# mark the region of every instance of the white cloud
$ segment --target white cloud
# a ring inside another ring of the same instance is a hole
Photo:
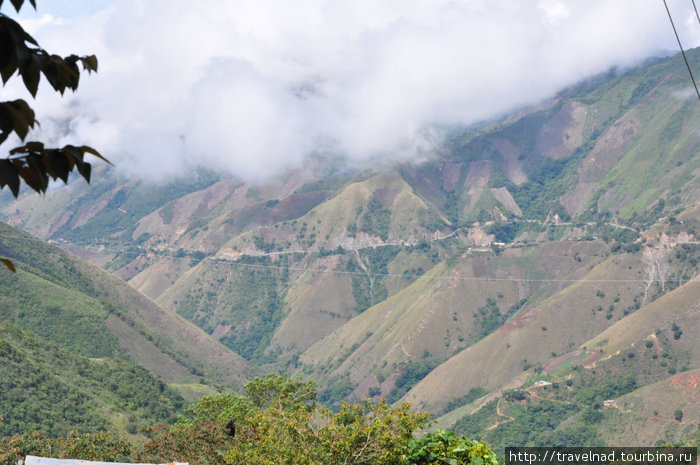
[[[122,169],[133,174],[156,173],[173,176],[200,163],[255,180],[301,164],[316,149],[331,150],[358,162],[380,157],[410,158],[429,150],[440,136],[440,128],[469,124],[551,96],[561,88],[614,66],[630,66],[649,56],[677,48],[662,4],[632,0],[487,0],[300,0],[292,3],[284,0],[222,2],[215,0],[116,0],[94,15],[63,18],[54,10],[29,24],[42,45],[52,51],[99,55],[101,71],[95,76],[84,76],[79,91],[61,101],[44,81],[36,107],[44,138],[95,145]],[[700,29],[683,1],[670,1],[687,48],[700,44]],[[16,95],[19,86],[12,84],[2,93]]]

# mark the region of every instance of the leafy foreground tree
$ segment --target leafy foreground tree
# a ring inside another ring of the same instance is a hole
[[[362,465],[459,464],[498,465],[496,456],[484,443],[472,441],[452,433],[439,430],[420,439],[414,439],[414,434],[429,424],[429,414],[412,411],[408,403],[393,408],[384,401],[377,403],[367,402],[342,405],[337,414],[315,404],[316,392],[315,384],[272,374],[264,378],[257,378],[246,386],[244,397],[228,394],[206,397],[186,411],[186,415],[173,426],[159,425],[150,430],[151,439],[135,457],[140,462],[188,461],[192,465],[218,464],[227,465],[259,464],[316,465]],[[232,418],[236,422],[235,437],[226,434],[226,425]]]
[[[173,425],[158,425],[148,429],[150,440],[140,448],[110,434],[70,435],[66,438],[49,438],[40,432],[0,439],[0,464],[13,465],[26,455],[34,455],[104,461],[129,461],[159,463],[184,460],[192,465],[277,465],[499,465],[496,456],[486,444],[440,429],[417,440],[413,435],[429,424],[428,413],[411,411],[409,404],[392,407],[385,402],[344,404],[336,414],[315,404],[316,392],[315,383],[271,374],[264,378],[256,378],[247,385],[243,396],[228,394],[205,397],[193,406]],[[235,436],[231,437],[226,426],[233,419],[235,423]]]
[[[422,438],[409,441],[408,446],[408,463],[418,465],[431,465],[435,464],[456,465],[464,464],[483,465],[498,465],[498,461],[494,452],[483,442],[470,440],[464,436],[459,436],[451,431],[437,430]]]
[[[49,53],[38,45],[37,41],[16,22],[0,12],[0,76],[4,84],[17,72],[32,97],[36,96],[42,73],[53,89],[63,95],[66,89],[77,90],[80,78],[79,62],[85,72],[97,72],[98,62],[94,55],[80,57],[76,55],[64,57]],[[87,153],[109,162],[92,147],[67,145],[61,148],[48,148],[40,141],[30,141],[21,146],[11,149],[8,156],[0,159],[0,188],[9,187],[14,196],[18,197],[21,179],[36,192],[44,193],[48,187],[49,179],[60,179],[67,183],[69,175],[74,169],[89,183],[92,165],[84,160]],[[0,102],[0,145],[14,132],[24,142],[29,130],[38,124],[33,110],[23,98],[10,101]],[[17,13],[24,4],[24,0],[10,0]],[[11,261],[5,258],[0,259],[10,270],[15,271],[14,266]],[[29,0],[32,6],[36,9],[36,0]],[[0,0],[0,9],[5,2]]]

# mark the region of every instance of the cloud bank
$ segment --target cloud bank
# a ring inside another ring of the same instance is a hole
[[[429,151],[447,128],[491,118],[522,105],[535,103],[582,79],[615,66],[629,67],[652,55],[663,55],[678,48],[662,3],[636,0],[332,0],[239,0],[233,3],[216,0],[116,0],[94,14],[79,16],[43,15],[40,1],[38,17],[24,22],[45,49],[55,53],[96,54],[100,61],[99,74],[83,77],[78,93],[59,99],[44,80],[35,108],[42,125],[39,136],[59,143],[85,143],[97,147],[125,173],[161,177],[176,176],[201,165],[256,181],[300,165],[314,152],[337,154],[360,163],[379,158],[411,159]],[[686,48],[700,45],[700,29],[689,2],[669,2]],[[21,90],[16,78],[1,93],[16,99]]]

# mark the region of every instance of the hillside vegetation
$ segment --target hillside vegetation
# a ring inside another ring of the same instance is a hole
[[[18,275],[7,281],[1,317],[86,357],[128,357],[195,397],[193,385],[240,386],[258,370],[290,373],[318,380],[320,401],[337,410],[343,400],[406,400],[439,416],[439,424],[489,440],[494,444],[622,444],[635,433],[648,444],[691,439],[699,421],[698,350],[700,179],[700,107],[688,91],[687,72],[680,56],[655,60],[632,70],[610,72],[565,90],[546,103],[473,128],[456,130],[424,163],[401,163],[351,170],[335,159],[316,157],[307,166],[265,183],[251,184],[202,172],[185,181],[159,185],[121,179],[106,169],[89,189],[78,181],[50,192],[41,201],[29,194],[2,207],[2,220],[71,251],[113,273],[113,277],[4,226],[0,252],[21,264]],[[690,64],[700,68],[700,49],[689,51]],[[664,405],[652,399],[663,391]],[[682,421],[671,414],[681,409]]]
[[[3,296],[0,302],[0,314],[3,320],[55,343],[67,350],[86,357],[129,359],[163,378],[166,382],[183,384],[205,382],[233,387],[241,385],[255,372],[239,356],[224,347],[190,323],[162,309],[119,279],[53,246],[45,244],[16,229],[0,224],[1,243],[0,253],[17,263],[18,273],[6,275],[0,284]]]
[[[156,376],[131,361],[108,358],[88,358],[73,353],[7,323],[0,323],[0,362],[2,366],[0,409],[1,418],[0,431],[1,436],[41,430],[50,432],[52,436],[66,435],[70,432],[86,433],[110,429],[123,435],[135,435],[141,427],[164,421],[174,421],[178,412],[183,408],[185,401]]]

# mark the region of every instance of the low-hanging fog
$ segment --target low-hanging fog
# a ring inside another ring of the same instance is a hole
[[[314,152],[336,154],[358,163],[385,158],[410,159],[429,153],[447,128],[468,125],[552,96],[558,91],[596,73],[632,66],[649,57],[677,53],[678,47],[661,0],[524,0],[297,0],[245,0],[226,2],[218,0],[100,0],[88,12],[69,0],[54,3],[39,0],[37,13],[23,13],[22,23],[50,53],[96,54],[101,62],[98,75],[83,75],[78,92],[61,98],[43,80],[35,106],[41,126],[34,135],[56,144],[83,143],[96,147],[126,173],[160,178],[183,174],[199,164],[257,181],[301,164]],[[669,4],[686,49],[700,44],[700,28],[690,1],[671,0]],[[31,98],[16,77],[2,90],[3,98]]]

